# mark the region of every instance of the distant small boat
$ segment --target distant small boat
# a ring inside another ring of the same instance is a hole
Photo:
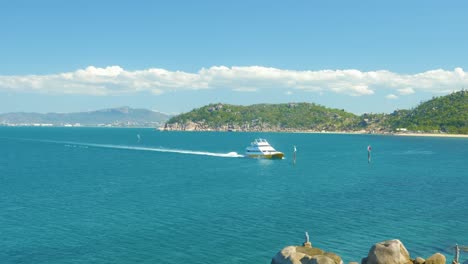
[[[251,143],[251,145],[246,148],[246,153],[245,153],[247,157],[255,158],[276,159],[281,159],[284,157],[284,153],[280,152],[276,150],[264,139],[255,139],[255,141]]]

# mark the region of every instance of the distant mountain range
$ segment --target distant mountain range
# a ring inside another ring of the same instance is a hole
[[[364,114],[359,116],[348,112],[342,109],[334,109],[312,103],[264,104],[259,104],[247,106],[232,105],[219,103],[205,106],[180,115],[175,116],[168,120],[164,127],[165,130],[226,131],[277,131],[288,132],[293,131],[326,132],[352,132],[389,133],[410,131],[415,132],[445,133],[456,134],[468,134],[468,91],[463,90],[446,96],[436,97],[409,110],[397,110],[390,114]]]
[[[158,127],[169,119],[171,115],[145,109],[136,109],[128,107],[119,107],[94,111],[70,113],[48,113],[44,114],[38,113],[28,113],[20,112],[0,114],[0,125],[21,125],[44,126],[104,126],[127,127]]]

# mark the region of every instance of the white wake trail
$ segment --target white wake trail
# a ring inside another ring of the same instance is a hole
[[[75,146],[86,147],[106,148],[117,149],[132,150],[141,151],[149,151],[158,152],[175,153],[193,155],[199,155],[219,157],[232,158],[241,158],[245,156],[240,154],[236,152],[220,153],[200,151],[189,150],[177,149],[163,148],[161,147],[157,148],[147,147],[133,146],[123,145],[105,144],[101,144],[81,142],[66,141],[46,140],[36,139],[20,138],[0,137],[1,138],[13,139],[17,140],[28,141],[43,142],[59,144],[65,144],[66,147],[77,147]]]
[[[179,149],[159,148],[142,147],[134,146],[116,145],[104,144],[82,143],[73,143],[77,145],[82,145],[92,147],[107,148],[120,149],[133,150],[148,151],[159,152],[178,153],[183,154],[200,155],[220,157],[243,157],[245,156],[239,154],[236,152],[222,153],[206,152],[202,151],[184,150]]]
[[[201,151],[185,150],[181,149],[159,148],[146,147],[132,146],[123,145],[103,144],[88,143],[78,142],[62,141],[44,140],[37,140],[37,141],[53,143],[64,144],[69,147],[74,145],[79,146],[83,146],[101,148],[122,149],[127,150],[148,151],[159,152],[174,153],[194,155],[199,155],[219,157],[234,158],[240,158],[244,156],[236,152],[222,153],[218,153]]]

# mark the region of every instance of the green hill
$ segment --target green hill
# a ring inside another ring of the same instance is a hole
[[[365,130],[371,133],[386,133],[397,132],[399,128],[404,128],[409,131],[433,132],[468,134],[468,91],[459,91],[446,96],[436,97],[410,110],[397,110],[390,114],[365,114],[358,116],[340,109],[329,108],[311,103],[267,104],[259,104],[247,106],[224,104],[211,104],[171,118],[166,123],[165,130],[177,130],[260,131],[344,131],[344,132]]]
[[[232,105],[219,103],[217,104],[211,104],[174,117],[168,120],[166,128],[179,129],[186,130],[188,126],[196,130],[205,130],[209,129],[216,130],[270,131],[291,131],[295,130],[338,131],[347,131],[356,129],[359,119],[356,115],[337,109],[333,109],[311,103],[268,104],[259,104],[247,106]]]
[[[426,102],[424,102],[412,110],[406,110],[396,111],[391,114],[387,125],[394,130],[398,128],[406,128],[412,131],[437,132],[464,134],[468,134],[468,91],[462,91],[453,93],[446,96],[436,97]]]

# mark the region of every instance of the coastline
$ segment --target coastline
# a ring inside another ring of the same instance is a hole
[[[325,134],[337,134],[358,135],[372,135],[393,136],[397,136],[416,137],[436,137],[457,138],[468,138],[468,134],[450,134],[428,133],[372,133],[356,131],[357,132],[348,132],[332,131],[330,132],[298,132],[300,133],[304,133]]]
[[[325,131],[303,130],[295,130],[291,129],[281,130],[268,129],[264,130],[233,130],[221,129],[199,128],[178,129],[170,128],[160,127],[155,130],[171,132],[169,131],[194,132],[227,132],[232,133],[241,132],[239,133],[248,132],[254,132],[277,133],[293,133],[316,134],[333,134],[356,135],[371,135],[394,136],[421,137],[435,137],[458,138],[468,138],[468,134],[458,134],[436,133],[410,132],[372,132],[364,130],[352,131]]]
[[[459,138],[468,138],[468,135],[464,134],[446,134],[428,133],[396,133],[392,135],[399,136],[418,137],[442,137]]]
[[[287,131],[290,133],[300,133],[321,134],[336,134],[357,135],[371,135],[392,136],[396,136],[417,137],[435,137],[456,138],[468,138],[468,134],[449,134],[427,133],[371,133],[358,131],[354,132],[328,131],[330,132],[313,132],[303,131],[291,132]],[[283,132],[281,131],[275,131],[278,132]]]
[[[46,126],[49,128],[105,128],[142,129],[150,129],[158,131],[169,132],[173,131],[182,132],[227,132],[232,133],[241,132],[239,133],[248,132],[254,132],[277,133],[293,133],[316,134],[332,134],[355,135],[371,135],[392,136],[415,137],[432,137],[455,138],[468,138],[468,134],[455,134],[433,133],[402,132],[397,133],[387,132],[382,133],[380,132],[371,132],[362,130],[360,131],[318,131],[296,130],[267,130],[263,131],[259,130],[234,130],[230,131],[228,130],[206,129],[165,129],[161,127],[139,126],[84,126],[69,127],[65,126]],[[0,125],[0,127],[42,127],[40,126],[4,126]]]

